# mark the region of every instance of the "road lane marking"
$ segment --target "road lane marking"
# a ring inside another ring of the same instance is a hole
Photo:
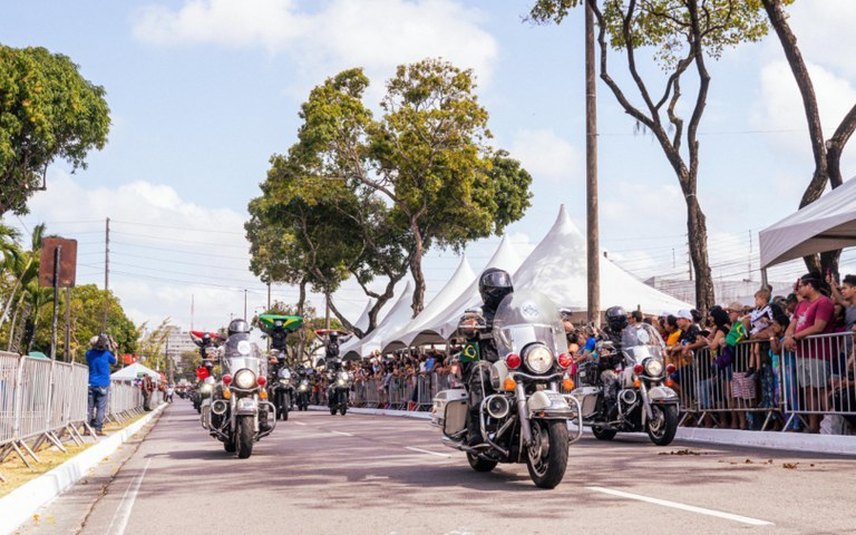
[[[409,447],[409,446],[404,448],[416,452],[447,458],[451,455],[436,452],[415,447]]]
[[[594,486],[587,486],[586,489],[615,496],[649,503],[696,513],[725,519],[756,526],[770,526],[775,525],[771,522],[752,518],[725,512],[698,507],[661,499],[600,487]]]
[[[152,459],[148,459],[141,473],[131,482],[123,495],[120,505],[115,512],[107,529],[107,533],[114,535],[123,535],[127,527],[131,513],[144,477],[151,463]],[[116,526],[114,530],[114,523]]]
[[[296,425],[302,426],[306,426],[308,424],[301,422],[292,422]]]
[[[343,436],[353,437],[354,435],[350,433],[338,431],[333,430],[331,433]]]

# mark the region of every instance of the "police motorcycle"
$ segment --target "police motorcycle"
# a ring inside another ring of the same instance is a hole
[[[286,365],[287,346],[286,341],[288,335],[303,326],[303,317],[291,315],[267,314],[261,314],[258,319],[261,330],[271,338],[271,349],[270,353],[271,361],[268,388],[269,398],[276,408],[276,416],[284,420],[288,420],[288,413],[293,404],[294,392],[292,374]]]
[[[347,412],[350,392],[353,380],[352,374],[343,368],[341,359],[339,355],[339,337],[346,332],[328,329],[320,329],[315,331],[316,335],[325,338],[325,361],[328,384],[327,394],[328,406],[331,415],[335,415],[338,411],[343,417]]]
[[[440,428],[444,435],[443,444],[466,452],[471,468],[479,472],[492,471],[498,463],[526,463],[531,480],[540,488],[555,488],[563,479],[567,465],[569,444],[579,439],[582,431],[579,403],[571,396],[560,393],[560,386],[571,387],[567,370],[573,359],[565,352],[564,331],[557,305],[538,291],[526,290],[508,294],[498,305],[490,330],[478,312],[472,311],[462,320],[459,331],[466,333],[472,324],[464,324],[474,318],[482,337],[492,337],[499,357],[494,363],[481,358],[470,344],[462,352],[475,360],[468,384],[472,391],[479,387],[471,381],[481,381],[480,390],[486,394],[479,400],[463,387],[440,391],[433,400],[432,424]],[[479,402],[476,408],[480,436],[475,441],[468,431],[468,414],[474,401]],[[567,424],[570,420],[577,424],[577,432],[571,438]]]
[[[620,348],[610,341],[602,341],[597,344],[596,351],[599,360],[617,356],[619,370],[606,376],[596,360],[582,363],[578,371],[579,386],[571,393],[581,404],[584,424],[590,426],[595,437],[599,440],[611,440],[619,432],[646,432],[653,443],[662,446],[670,444],[674,438],[678,424],[678,396],[671,386],[669,375],[675,368],[664,365],[665,345],[657,330],[644,322],[627,326],[621,331]]]
[[[276,424],[276,414],[274,405],[267,400],[268,396],[265,386],[267,382],[267,360],[263,358],[257,346],[249,340],[249,325],[243,319],[237,319],[230,322],[228,339],[221,349],[223,372],[220,382],[214,392],[213,399],[208,410],[203,410],[202,425],[212,436],[223,442],[225,451],[231,453],[237,452],[238,458],[248,458],[252,453],[254,443],[273,432]]]
[[[191,400],[195,409],[201,414],[204,404],[209,404],[216,385],[216,380],[214,376],[213,369],[214,365],[213,360],[217,358],[217,348],[226,340],[220,334],[212,332],[207,332],[194,330],[190,332],[191,339],[198,348],[202,360],[201,365],[196,369],[197,381],[196,387],[191,393]]]
[[[296,377],[297,385],[295,395],[295,403],[298,411],[307,411],[310,403],[310,398],[312,391],[312,387],[306,370],[301,364],[297,369]]]

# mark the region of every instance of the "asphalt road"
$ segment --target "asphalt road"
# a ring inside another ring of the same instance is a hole
[[[165,533],[298,533],[319,534],[654,533],[856,533],[853,497],[856,492],[856,462],[851,459],[676,443],[663,449],[635,437],[604,443],[587,436],[571,447],[568,471],[562,484],[554,490],[539,490],[530,482],[525,465],[501,465],[489,475],[471,471],[463,454],[440,445],[440,434],[423,420],[349,414],[343,417],[320,412],[295,413],[270,436],[256,444],[251,459],[238,460],[199,427],[197,414],[186,401],[176,400],[144,438],[128,446],[83,485],[78,485],[40,514],[40,525],[26,525],[22,533],[144,534]]]

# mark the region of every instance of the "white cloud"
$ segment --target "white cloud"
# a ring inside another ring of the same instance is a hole
[[[584,160],[578,149],[569,142],[555,134],[552,130],[539,129],[535,130],[524,129],[518,131],[515,135],[510,149],[512,157],[521,161],[523,165],[535,180],[545,178],[554,181],[574,180],[583,176]]]
[[[796,37],[802,53],[806,60],[823,66],[851,78],[856,77],[856,58],[850,51],[856,49],[856,33],[852,30],[856,20],[856,3],[851,0],[800,0],[786,10],[791,14],[789,22]]]
[[[426,57],[442,57],[464,68],[472,68],[483,84],[489,80],[498,47],[493,37],[480,27],[483,17],[482,13],[450,0],[369,0],[358,2],[334,0],[318,11],[306,10],[290,0],[188,0],[177,10],[151,4],[140,11],[134,23],[133,34],[141,41],[162,46],[213,44],[231,48],[261,47],[272,53],[287,53],[297,64],[303,79],[313,85],[340,69],[358,66],[365,67],[370,76],[389,76],[396,65],[420,60]]]

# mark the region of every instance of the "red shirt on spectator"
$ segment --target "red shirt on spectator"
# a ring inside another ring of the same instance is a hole
[[[818,319],[826,321],[826,325],[822,334],[834,332],[833,318],[834,312],[834,302],[823,294],[812,301],[804,300],[797,305],[794,314],[796,325],[794,333],[797,334],[806,329],[813,326]],[[806,358],[830,359],[829,341],[821,339],[814,343],[810,342],[801,342],[798,346],[798,356]]]

